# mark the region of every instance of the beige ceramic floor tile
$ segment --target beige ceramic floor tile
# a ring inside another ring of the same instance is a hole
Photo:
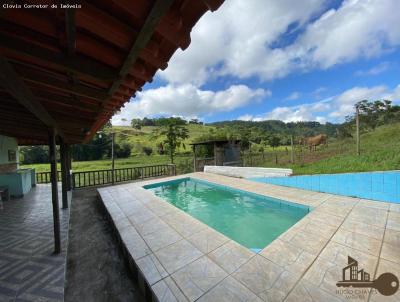
[[[400,231],[390,230],[392,229],[388,229],[385,231],[384,242],[385,242],[400,249]]]
[[[369,224],[380,227],[384,227],[386,223],[387,217],[387,213],[389,213],[385,210],[376,209],[369,207],[359,206],[361,207],[355,207],[350,213],[348,217],[348,218],[352,220],[357,221],[364,223]]]
[[[172,277],[178,286],[189,300],[193,301],[197,299],[227,276],[227,273],[221,268],[206,256],[204,256],[184,267],[173,274]]]
[[[318,221],[314,221],[311,219],[307,219],[309,220],[305,220],[303,224],[299,225],[299,229],[307,233],[311,233],[316,235],[318,236],[322,236],[329,239],[336,232],[337,228],[336,226],[332,226],[317,220]]]
[[[380,259],[378,266],[376,278],[378,278],[381,274],[386,273],[391,273],[395,275],[399,280],[400,278],[400,264],[387,261],[383,259]],[[370,301],[373,302],[378,302],[382,301],[389,302],[396,302],[400,301],[400,288],[394,295],[386,296],[384,296],[378,292],[379,293],[372,293],[371,296]]]
[[[173,213],[162,216],[161,218],[172,227],[179,233],[184,237],[188,237],[207,228],[207,227],[208,226],[201,222],[185,213],[181,212],[182,213]]]
[[[349,219],[346,219],[342,225],[340,229],[344,229],[346,231],[357,233],[359,234],[368,236],[378,240],[382,240],[383,239],[384,229],[383,227],[379,227],[367,224],[357,221]]]
[[[280,277],[284,270],[284,269],[263,257],[258,255],[256,255],[246,263],[240,267],[237,271],[232,274],[234,278],[243,284],[254,293],[264,300],[268,297],[268,293],[272,290],[275,284]]]
[[[156,257],[155,258],[154,254],[151,254],[137,260],[136,263],[139,269],[142,273],[145,278],[150,285],[150,286],[154,284],[160,280],[168,276],[168,274]]]
[[[323,248],[329,240],[329,239],[324,237],[303,231],[301,230],[297,230],[299,231],[295,232],[294,236],[288,240],[283,236],[282,236],[278,238],[284,241],[289,242],[293,245],[312,254],[318,254]]]
[[[187,240],[191,242],[194,245],[201,251],[206,254],[213,251],[214,250],[222,245],[228,241],[229,241],[229,238],[210,228],[206,228],[206,229],[197,233],[196,233],[189,237],[187,237]]]
[[[381,253],[380,257],[387,260],[400,264],[400,248],[392,245],[385,242],[383,242]]]
[[[395,212],[400,213],[400,204],[396,204],[392,203],[390,205],[390,210],[391,212]]]
[[[345,231],[344,229],[339,229],[332,239],[333,241],[364,252],[375,256],[379,256],[380,249],[381,245],[381,240],[374,239],[374,238],[363,235],[357,233]]]
[[[168,228],[168,225],[158,217],[155,217],[150,219],[143,222],[137,223],[135,225],[136,230],[143,236],[163,229]]]
[[[367,253],[360,251],[338,243],[331,241],[328,244],[319,256],[324,258],[331,262],[341,265],[347,264],[348,256],[349,256],[359,261],[360,266],[367,267],[370,271],[375,269],[375,265],[377,260],[377,257]]]
[[[357,205],[356,207],[362,206],[374,208],[375,209],[388,210],[390,206],[390,203],[375,201],[361,199]]]
[[[144,239],[153,252],[172,244],[182,239],[182,236],[180,235],[174,230],[170,227],[168,226],[158,231],[157,231],[144,235],[143,236]]]
[[[399,231],[400,231],[400,213],[394,212],[389,212],[389,214],[387,224],[387,228],[392,230]]]
[[[173,244],[159,250],[154,253],[168,273],[172,274],[179,269],[199,258],[204,254],[201,252],[185,239],[183,239]]]
[[[340,302],[342,297],[336,297],[334,293],[329,293],[322,290],[316,286],[305,280],[301,280],[288,296],[285,302],[320,302],[318,301]]]
[[[347,214],[351,211],[352,207],[352,205],[348,206],[341,206],[332,202],[330,203],[325,202],[319,206],[318,207],[318,211],[319,211],[332,215],[343,217],[347,216]]]
[[[336,227],[340,226],[344,220],[344,217],[341,217],[334,215],[329,214],[318,210],[318,208],[317,208],[314,210],[309,214],[307,216],[308,219],[312,219],[312,220],[321,222],[331,226]]]
[[[309,253],[298,247],[293,245],[288,242],[285,242],[279,239],[276,239],[268,246],[260,252],[260,255],[270,260],[286,270],[296,274],[303,274],[315,259],[317,256]]]
[[[255,254],[246,248],[232,241],[229,241],[212,252],[208,254],[210,258],[225,270],[226,272],[231,273],[238,269],[242,265],[255,255]]]
[[[158,298],[154,301],[167,302],[184,302],[189,301],[179,289],[174,282],[170,277],[168,277],[162,280],[161,280],[155,284],[150,288],[152,288],[154,295]]]
[[[137,232],[133,226],[129,226],[121,230],[120,234],[122,241],[126,248],[130,253],[133,258],[134,259],[138,259],[151,253],[150,249],[142,238]]]
[[[260,299],[253,293],[239,282],[233,278],[229,276],[216,286],[204,295],[197,301],[202,302],[245,302],[243,301],[250,302],[261,302],[262,300]]]

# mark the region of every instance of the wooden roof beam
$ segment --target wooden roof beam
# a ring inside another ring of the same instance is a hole
[[[0,40],[2,41],[0,48],[8,52],[19,54],[37,61],[39,61],[50,67],[53,67],[61,70],[65,72],[70,72],[84,76],[86,76],[96,80],[102,80],[109,81],[118,78],[118,73],[116,70],[98,62],[88,58],[76,55],[69,57],[62,53],[55,53],[55,52],[40,46],[33,44],[27,45],[26,42],[8,34],[0,33]],[[9,58],[10,61],[15,61],[11,58]],[[20,60],[14,60],[18,62]]]
[[[25,83],[21,80],[16,72],[9,62],[2,56],[0,56],[0,85],[4,87],[16,100],[48,127],[55,129],[60,136],[64,136],[58,125],[54,119],[50,115],[42,105],[41,103],[36,100],[30,89],[26,87]]]
[[[67,43],[68,55],[70,56],[74,55],[76,47],[76,28],[75,13],[75,9],[69,8],[68,7],[65,11],[65,23],[67,39]]]
[[[46,76],[42,73],[36,72],[32,69],[30,70],[26,68],[21,68],[20,73],[19,73],[22,79],[28,82],[38,84],[44,87],[49,87],[54,89],[68,93],[89,98],[100,101],[107,99],[110,96],[104,91],[96,89],[80,84],[74,84],[59,80],[55,78]]]

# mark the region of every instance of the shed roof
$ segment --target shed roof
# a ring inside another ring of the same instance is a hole
[[[190,32],[195,24],[203,14],[209,10],[214,11],[222,4],[222,0],[88,0],[78,8],[49,8],[53,1],[40,1],[41,4],[50,4],[47,9],[3,9],[0,13],[0,87],[0,133],[18,138],[19,144],[41,144],[47,142],[48,127],[55,128],[67,143],[81,143],[90,140],[99,128],[103,125],[147,82],[151,82],[157,70],[167,68],[169,59],[178,48],[185,49],[190,45]],[[24,2],[36,3],[32,0]]]

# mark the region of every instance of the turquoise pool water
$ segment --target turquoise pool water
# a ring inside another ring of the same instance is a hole
[[[252,193],[189,178],[182,179],[149,185],[144,187],[175,206],[201,221],[235,241],[245,246],[250,249],[257,250],[262,249],[308,213],[310,209],[305,206],[267,197]]]
[[[257,182],[267,183],[316,191],[362,198],[395,203],[400,203],[400,171],[389,171],[385,172],[348,173],[340,174],[334,174],[312,175],[284,177],[256,178],[248,178]]]

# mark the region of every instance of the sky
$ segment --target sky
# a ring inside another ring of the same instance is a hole
[[[388,99],[400,105],[400,0],[245,0],[227,0],[216,12],[208,12],[200,19],[191,32],[191,45],[184,51],[177,49],[165,70],[157,72],[152,83],[146,84],[112,120],[113,125],[129,125],[131,118],[170,116],[179,116],[187,119],[196,118],[207,123],[226,120],[252,120],[313,121],[339,123],[348,115],[353,113],[355,103],[362,100]]]

